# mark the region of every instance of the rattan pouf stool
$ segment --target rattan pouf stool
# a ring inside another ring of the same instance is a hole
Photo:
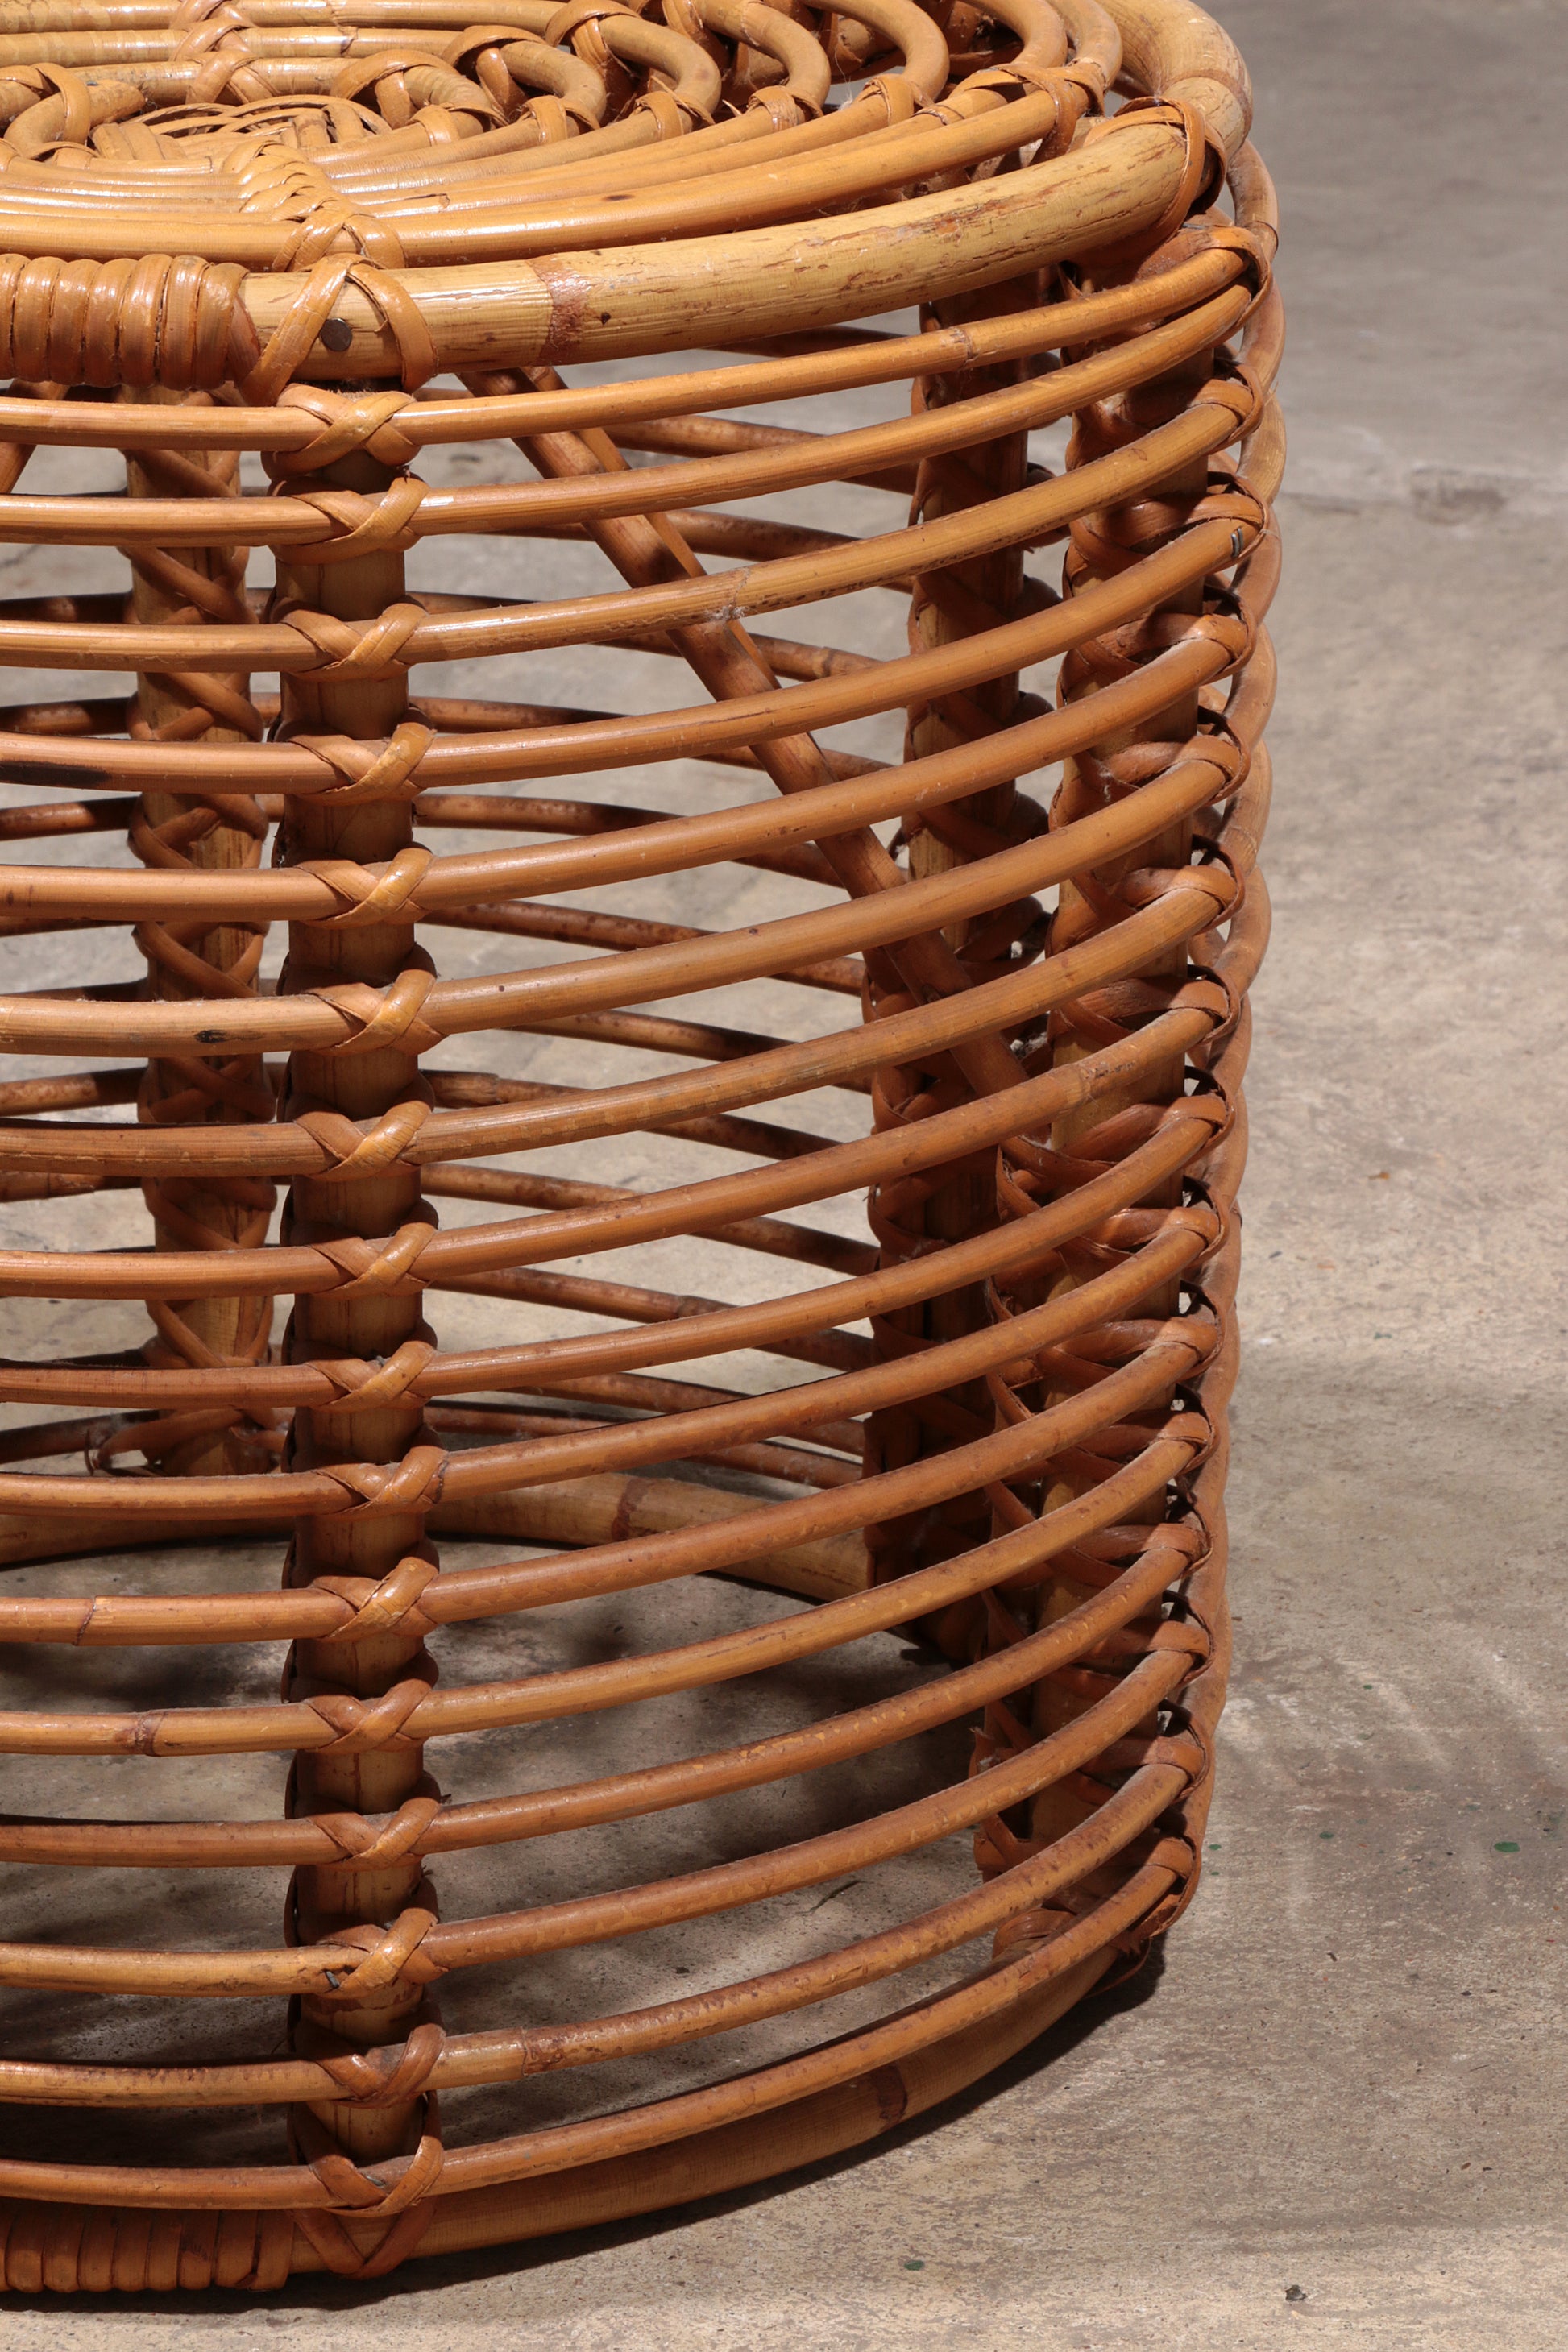
[[[979,2077],[1142,1956],[1194,1891],[1226,1668],[1224,1486],[1249,982],[1260,956],[1279,422],[1273,205],[1234,47],[1187,0],[860,0],[830,12],[739,0],[5,0],[0,24],[0,533],[31,593],[0,602],[0,659],[23,673],[0,719],[4,1202],[0,1635],[6,1647],[0,2274],[13,2290],[267,2288],[625,2216],[766,2177],[868,2139]]]

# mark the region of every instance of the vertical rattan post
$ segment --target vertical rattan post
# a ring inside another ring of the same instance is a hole
[[[289,1793],[293,1814],[388,1815],[424,1788],[422,1747],[390,1726],[356,1737],[354,1706],[337,1715],[350,1727],[331,1748],[298,1756]],[[427,1336],[417,1289],[386,1286],[374,1274],[325,1295],[297,1297],[284,1348],[289,1361],[331,1360],[368,1371]],[[285,1116],[367,1120],[414,1099],[427,1102],[405,1032],[389,1043],[290,1057]],[[434,1564],[420,1509],[377,1508],[367,1501],[299,1524],[286,1576],[296,1586],[328,1578],[379,1581],[407,1558]],[[296,1180],[288,1197],[287,1238],[321,1244],[385,1239],[434,1215],[421,1205],[418,1175],[396,1164],[366,1172]],[[291,924],[285,986],[295,992],[347,983],[378,991],[428,966],[408,921],[374,913],[370,919]],[[295,1700],[361,1702],[428,1686],[435,1671],[418,1639],[392,1628],[353,1638],[296,1643],[285,1679]],[[294,1927],[301,1942],[328,1940],[367,1922],[384,1926],[429,1894],[419,1861],[401,1859],[369,1866],[344,1864],[299,1868],[293,1882]],[[353,866],[393,861],[412,843],[412,808],[406,798],[335,801],[331,796],[290,797],[283,824],[284,863],[342,859]],[[391,738],[406,710],[406,670],[362,663],[343,676],[284,677],[284,731],[301,736]],[[289,1467],[400,1463],[417,1443],[423,1416],[418,1403],[394,1401],[337,1410],[300,1409],[293,1420]],[[275,615],[302,611],[342,620],[377,619],[402,599],[402,554],[379,550],[317,569],[279,567]],[[362,2001],[301,2000],[295,2024],[296,2046],[315,2054],[401,2039],[421,2006],[417,1990],[397,1980]],[[315,2110],[333,2138],[357,2159],[400,2152],[417,2129],[421,2102]],[[359,453],[310,477],[309,488],[374,494],[395,478],[378,461]]]
[[[143,792],[132,844],[149,866],[211,871],[255,868],[259,863],[268,824],[254,796],[236,792],[197,800],[154,790]],[[214,746],[257,740],[263,731],[246,674],[193,670],[140,674],[130,724],[132,739],[152,744],[201,741]],[[133,616],[147,624],[247,623],[245,551],[220,545],[173,551],[139,546],[130,551]],[[153,995],[175,1000],[254,993],[266,925],[148,922],[137,927]],[[158,1248],[256,1247],[266,1241],[276,1197],[273,1185],[255,1177],[174,1177],[143,1185]],[[268,1120],[274,1104],[261,1056],[155,1057],[147,1066],[139,1099],[140,1115],[151,1124]],[[151,1302],[157,1336],[148,1346],[149,1362],[171,1365],[253,1364],[266,1360],[273,1319],[270,1299],[238,1296]],[[157,1423],[140,1431],[143,1450],[167,1472],[195,1475],[262,1469],[274,1458],[253,1416],[209,1412],[206,1428],[182,1434],[183,1415],[163,1436]],[[127,489],[132,498],[238,496],[238,454],[226,451],[191,457],[171,448],[127,455]],[[210,395],[147,389],[130,396],[148,405],[211,406]]]
[[[932,1243],[958,1241],[994,1223],[995,1185],[990,1165],[983,1160],[927,1171],[919,1185],[874,1194],[869,1211],[885,1264],[896,1263]],[[909,636],[911,650],[933,649],[1001,625],[1018,611],[1025,579],[1023,549],[1012,545],[912,581]],[[1027,434],[1016,431],[921,463],[910,510],[915,520],[933,522],[1022,488],[1027,473]],[[1016,780],[1007,780],[909,824],[909,866],[912,879],[949,871],[1017,837],[1019,811]],[[907,720],[905,758],[914,761],[1015,724],[1020,698],[1017,674],[1008,671],[967,688],[912,704]],[[871,1417],[868,1459],[888,1468],[960,1444],[990,1416],[984,1383]],[[955,1496],[936,1517],[879,1526],[868,1537],[876,1575],[881,1580],[984,1541],[992,1510],[985,1495]],[[988,1319],[983,1284],[973,1283],[884,1321],[882,1343],[897,1352],[956,1338]],[[992,979],[1007,967],[1016,946],[1015,908],[950,928],[946,940],[970,977]],[[1001,316],[1039,301],[1038,277],[922,306],[921,326],[928,333]],[[1022,381],[1023,362],[1012,362],[915,379],[910,404],[917,415]],[[950,1073],[893,1070],[879,1081],[878,1114],[896,1123],[933,1087],[945,1094],[952,1086]],[[978,1604],[965,1601],[956,1604],[932,1631],[957,1655],[970,1640]]]
[[[1064,592],[1077,594],[1172,542],[1189,528],[1210,483],[1207,457],[1188,462],[1142,499],[1098,513],[1075,525],[1064,574]],[[1058,825],[1163,772],[1197,732],[1200,695],[1193,688],[1136,727],[1118,730],[1065,766],[1052,822]],[[1153,1063],[1136,1082],[1053,1122],[1050,1149],[1068,1167],[1121,1157],[1186,1087],[1186,1057],[1180,1051]],[[1181,414],[1213,373],[1214,352],[1204,350],[1152,381],[1077,414],[1068,454],[1068,469],[1079,468]],[[1119,866],[1096,872],[1097,893],[1065,883],[1050,930],[1053,950],[1097,934],[1128,902],[1121,890],[1131,870],[1180,870],[1192,857],[1195,830],[1191,816],[1176,821]],[[1187,975],[1189,950],[1184,943],[1152,959],[1140,977],[1142,1003],[1065,1007],[1053,1056],[1058,1066],[1069,1066],[1104,1042],[1107,1018],[1130,1030],[1162,1009]],[[1121,664],[1152,658],[1182,619],[1201,615],[1210,583],[1199,578],[1159,603],[1142,624],[1134,646],[1080,646],[1063,663],[1058,692],[1064,705],[1095,693]],[[1040,1735],[1059,1729],[1094,1704],[1095,1688],[1082,1674],[1046,1676],[1035,1694],[1034,1724]],[[1094,1810],[1095,1790],[1062,1782],[1041,1793],[1031,1807],[1030,1830],[1036,1839],[1062,1836]],[[1079,1604],[1093,1588],[1068,1564],[1040,1592],[1039,1622],[1052,1622]],[[1177,1314],[1184,1284],[1175,1276],[1151,1287],[1139,1303],[1140,1317],[1150,1324]],[[1068,1501],[1092,1479],[1087,1465],[1059,1470],[1044,1497],[1047,1509]],[[1182,1200],[1184,1179],[1178,1172],[1142,1195],[1139,1211],[1171,1210]],[[1155,1525],[1166,1515],[1166,1497],[1157,1493],[1123,1514],[1125,1528]],[[1198,238],[1182,232],[1141,267],[1175,266],[1193,249]],[[1129,1427],[1156,1428],[1170,1412],[1174,1392],[1167,1391],[1129,1420]],[[1134,278],[1140,265],[1129,263],[1085,278],[1086,291]],[[1086,1277],[1087,1268],[1069,1268],[1057,1276],[1054,1292],[1068,1291]],[[1158,1607],[1133,1624],[1134,1636],[1152,1637],[1160,1621]],[[1139,1736],[1153,1738],[1159,1723],[1153,1713],[1139,1726]]]

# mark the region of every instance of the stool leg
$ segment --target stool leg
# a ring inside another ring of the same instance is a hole
[[[380,1748],[300,1754],[292,1780],[289,1810],[300,1813],[386,1814],[425,1788],[421,1748],[395,1736]],[[284,1345],[289,1360],[389,1358],[406,1341],[426,1337],[418,1294],[298,1297]],[[410,1554],[432,1560],[419,1511],[352,1511],[301,1521],[290,1554],[287,1580],[303,1585],[322,1575],[379,1580]],[[291,1242],[386,1237],[423,1213],[416,1174],[399,1165],[346,1181],[296,1180],[286,1210]],[[294,1881],[295,1926],[301,1941],[328,1940],[352,1925],[389,1922],[416,1900],[434,1906],[416,1858],[364,1869],[341,1865],[300,1868]],[[294,1054],[289,1066],[287,1117],[325,1108],[355,1120],[374,1117],[420,1095],[416,1055],[389,1045],[364,1053]],[[416,949],[411,922],[391,919],[338,928],[329,923],[290,925],[286,987],[291,992],[350,982],[383,987],[426,961]],[[336,1695],[364,1701],[435,1673],[417,1639],[391,1630],[356,1641],[298,1643],[288,1666],[288,1696],[300,1701]],[[296,795],[284,816],[283,860],[389,861],[413,839],[411,804],[395,800],[337,806]],[[420,1438],[420,1406],[395,1402],[356,1411],[298,1411],[290,1441],[290,1465],[303,1469],[342,1462],[397,1463]],[[284,678],[285,730],[374,739],[391,734],[407,709],[405,672],[384,677]],[[344,619],[374,618],[403,596],[403,562],[397,552],[374,551],[329,567],[279,570],[277,612],[305,608]],[[294,2032],[295,2045],[316,2054],[402,2040],[421,2005],[417,1990],[398,1982],[358,2005],[302,2001]],[[417,2135],[424,2103],[416,2100],[379,2106],[329,2105],[319,2117],[346,2153],[362,2161],[403,2151]],[[376,491],[393,478],[385,467],[359,454],[310,477],[310,488]]]
[[[1076,547],[1068,560],[1066,589],[1081,592],[1104,574],[1106,546],[1125,547],[1128,562],[1156,551],[1184,530],[1208,487],[1208,460],[1202,457],[1172,476],[1151,496],[1095,520],[1099,562]],[[1080,465],[1180,413],[1213,372],[1213,353],[1205,352],[1178,369],[1123,395],[1114,409],[1083,411],[1076,419],[1068,467]],[[1180,698],[1136,730],[1109,738],[1085,761],[1066,763],[1056,822],[1100,803],[1107,789],[1096,764],[1139,745],[1182,745],[1196,731],[1201,707],[1195,691]],[[1141,1083],[1067,1115],[1052,1127],[1052,1149],[1069,1155],[1084,1136],[1137,1104],[1166,1105],[1185,1091],[1185,1060],[1177,1055],[1152,1069]],[[1193,820],[1184,819],[1095,878],[1113,894],[1126,869],[1181,866],[1190,859],[1194,838]],[[1092,1798],[1059,1783],[1034,1801],[1030,1827],[1037,1839],[1063,1835],[1093,1810]],[[1063,1678],[1047,1677],[1035,1692],[1034,1721],[1038,1734],[1047,1734],[1083,1712],[1092,1699]],[[1105,920],[1071,883],[1063,886],[1052,930],[1053,950],[1090,933]],[[1063,1616],[1088,1596],[1089,1586],[1064,1574],[1041,1591],[1040,1622]],[[1064,662],[1059,692],[1064,702],[1094,691],[1100,683],[1089,646]],[[1151,961],[1140,977],[1158,989],[1178,987],[1186,973],[1188,950],[1184,943]],[[1176,1314],[1182,1284],[1173,1279],[1150,1290],[1136,1309],[1146,1319]],[[1202,613],[1205,584],[1199,581],[1162,604],[1152,616]],[[1177,1173],[1142,1198],[1141,1208],[1169,1208],[1181,1201],[1184,1179]],[[1067,1064],[1093,1049],[1090,1042],[1073,1034],[1071,1006],[1054,1058]],[[1125,1514],[1127,1525],[1156,1523],[1164,1516],[1164,1497],[1157,1496]],[[1167,1394],[1131,1419],[1153,1430],[1164,1419],[1173,1399]],[[1046,1496],[1048,1508],[1065,1501],[1085,1483],[1058,1479]],[[1158,1607],[1129,1627],[1133,1635],[1152,1633],[1161,1615]],[[1050,1287],[1070,1288],[1079,1277],[1069,1271]],[[1152,1736],[1159,1727],[1152,1716],[1138,1729]]]
[[[884,1265],[907,1256],[927,1240],[958,1241],[994,1223],[995,1185],[988,1157],[985,1166],[937,1168],[912,1184],[877,1189],[869,1207]],[[910,651],[926,652],[1015,618],[1024,590],[1024,551],[1008,548],[913,582],[909,630]],[[1013,433],[920,464],[912,518],[928,523],[1023,488],[1027,466],[1026,435]],[[913,829],[909,843],[909,871],[916,880],[949,870],[1002,845],[1018,831],[1016,783],[1009,780],[931,814]],[[991,1533],[990,1507],[984,1494],[954,1498],[931,1525],[896,1521],[867,1531],[874,1580],[883,1581],[984,1542]],[[910,707],[904,757],[921,759],[1016,723],[1020,698],[1018,676],[1011,671],[963,692]],[[964,1441],[953,1411],[989,1424],[990,1407],[982,1383],[937,1400],[942,1420],[915,1404],[871,1415],[867,1470],[890,1469]],[[899,1351],[956,1339],[988,1319],[982,1287],[972,1284],[888,1318],[884,1340]],[[1042,297],[1034,277],[924,307],[921,324],[939,331],[1035,306]],[[1021,362],[916,379],[912,403],[917,413],[994,391],[1022,378]],[[935,1088],[943,1099],[953,1094],[955,1071],[892,1069],[881,1074],[876,1097],[879,1125],[896,1123]],[[1010,961],[1015,941],[998,931],[993,917],[960,924],[946,935],[948,947],[994,977]],[[957,1654],[964,1653],[979,1604],[966,1602],[930,1629]]]
[[[146,862],[206,870],[258,867],[268,824],[249,795],[225,794],[219,806],[151,790],[142,793],[131,843]],[[139,547],[130,551],[134,618],[145,624],[247,623],[244,551],[215,545],[171,551]],[[277,1194],[266,1181],[231,1176],[164,1178],[142,1186],[158,1247],[184,1250],[264,1244]],[[140,1117],[148,1124],[231,1124],[271,1119],[274,1103],[260,1056],[154,1058],[147,1066],[139,1097]],[[253,741],[263,732],[245,673],[140,674],[130,732],[145,743]],[[147,961],[151,993],[164,1001],[254,992],[266,926],[142,923],[136,935]],[[169,1367],[265,1361],[272,1324],[272,1300],[243,1296],[149,1303],[158,1335],[148,1346],[148,1361]],[[158,1422],[139,1430],[142,1448],[164,1474],[220,1475],[263,1471],[277,1458],[272,1432],[247,1413],[202,1415],[208,1426],[188,1434],[190,1415],[172,1417],[165,1443]],[[136,498],[239,495],[237,454],[140,450],[126,456],[127,491]],[[210,405],[210,395],[150,389],[123,396],[142,405]]]

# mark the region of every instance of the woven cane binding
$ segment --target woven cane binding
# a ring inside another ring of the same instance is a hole
[[[1166,1927],[1194,1891],[1226,1670],[1224,1481],[1248,983],[1261,953],[1278,420],[1272,202],[1230,43],[1179,0],[864,0],[819,17],[745,0],[500,0],[479,24],[448,0],[188,0],[0,5],[0,539],[103,555],[100,585],[0,603],[0,658],[19,670],[116,678],[107,697],[45,687],[0,714],[8,940],[78,931],[88,978],[1,1002],[0,1189],[27,1223],[0,1261],[5,1295],[150,1318],[129,1345],[5,1360],[0,1629],[23,1663],[0,1749],[111,1793],[4,1817],[0,1855],[65,1932],[0,1946],[16,2015],[0,2086],[20,2125],[0,2166],[4,2279],[16,2289],[259,2287],[610,2218],[767,2175],[868,2137],[991,2068]],[[473,593],[448,541],[555,548],[571,593]],[[179,1907],[213,1873],[239,1888],[232,1927],[182,1937]],[[68,496],[26,485],[35,451],[95,467]],[[551,1627],[592,1622],[599,1650],[552,1654]],[[789,1899],[804,1925],[785,1957],[765,1937]],[[255,1811],[226,1813],[224,1773],[245,1769]],[[512,1900],[466,1907],[481,1863]]]

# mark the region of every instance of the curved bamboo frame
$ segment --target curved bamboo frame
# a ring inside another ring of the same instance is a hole
[[[1260,877],[1280,439],[1272,202],[1234,47],[1183,0],[985,0],[934,21],[910,0],[860,0],[813,25],[752,0],[501,0],[481,23],[449,0],[237,0],[0,1],[0,539],[123,551],[134,592],[0,603],[0,661],[118,674],[121,695],[0,710],[0,837],[26,845],[122,834],[135,865],[9,865],[0,936],[130,926],[144,982],[0,997],[3,1049],[117,1065],[0,1084],[0,1197],[34,1202],[141,1185],[154,1250],[0,1250],[6,1296],[146,1302],[155,1337],[134,1357],[0,1365],[0,1400],[53,1414],[1,1440],[0,1552],[11,1561],[291,1525],[280,1590],[0,1599],[0,1638],[25,1645],[293,1644],[276,1702],[0,1716],[0,1753],[292,1758],[277,1820],[4,1820],[0,1855],[47,1868],[291,1868],[286,1938],[258,1950],[0,1945],[0,1984],[163,2000],[289,1998],[290,2053],[184,2067],[0,2059],[0,2096],[26,2105],[286,2108],[289,2161],[232,2168],[0,2160],[0,2277],[17,2289],[273,2285],[300,2269],[374,2277],[404,2259],[649,2210],[847,2147],[974,2080],[1169,1925],[1194,1890],[1226,1661],[1223,1497],[1248,985],[1267,934]],[[774,1969],[699,1992],[574,2023],[447,2032],[431,1989],[452,1971],[737,1914],[972,1831],[979,1883],[917,1917]],[[980,1711],[971,1776],[798,1843],[483,1918],[440,1917],[432,1859],[688,1807],[868,1755]],[[797,1730],[552,1786],[447,1803],[426,1769],[428,1743],[706,1690],[900,1627],[947,1652],[951,1672]],[[445,1627],[717,1570],[815,1604],[644,1654],[438,1691],[426,1640]],[[884,2020],[697,2090],[477,2145],[445,2144],[437,2095],[668,2050],[886,1982]],[[704,698],[633,717],[410,693],[417,663],[624,646],[684,662]],[[425,541],[474,533],[584,541],[619,584],[523,605],[407,586]],[[729,863],[818,895],[762,922],[713,932],[583,904],[574,894]],[[675,1235],[825,1276],[744,1307],[559,1268]],[[437,1045],[488,1030],[583,1039],[688,1064],[595,1089],[418,1066]],[[487,1163],[542,1147],[647,1133],[745,1163],[644,1192]],[[658,1007],[761,977],[859,1003],[839,1025],[774,1039]],[[752,630],[866,589],[911,598],[910,651],[889,660]],[[597,1317],[601,1329],[444,1349],[426,1311],[450,1291]],[[908,520],[859,539],[730,508],[844,482],[912,499]],[[658,807],[659,764],[692,758],[766,777],[777,796],[681,816]],[[566,955],[471,980],[439,978],[419,927],[551,942]],[[37,447],[123,450],[128,495],[32,496],[17,486]],[[735,415],[909,383],[908,416],[826,431]],[[411,470],[423,450],[514,442],[532,478],[444,489]],[[869,1097],[867,1131],[840,1142],[755,1114],[821,1087]],[[752,1394],[668,1374],[741,1349],[806,1370]],[[891,766],[822,745],[822,730],[903,709],[907,756]],[[992,1965],[905,2007],[897,1979],[986,1934]],[[553,780],[637,767],[651,806],[560,796]],[[530,1557],[443,1570],[433,1534],[517,1540]],[[867,1190],[874,1246],[794,1219]],[[675,352],[682,366],[568,385],[558,367]],[[485,853],[433,854],[415,828],[523,835]],[[1071,419],[1064,472],[1028,467],[1027,434]],[[278,992],[257,984],[269,925],[290,927]],[[1065,548],[1060,592],[1025,574],[1026,551]],[[919,335],[855,323],[918,299]],[[441,1198],[503,1213],[440,1232]],[[1016,780],[1060,765],[1048,815]],[[271,551],[277,588],[246,589],[251,549]],[[1019,674],[1056,662],[1048,704]],[[37,1466],[85,1448],[89,1475]]]

